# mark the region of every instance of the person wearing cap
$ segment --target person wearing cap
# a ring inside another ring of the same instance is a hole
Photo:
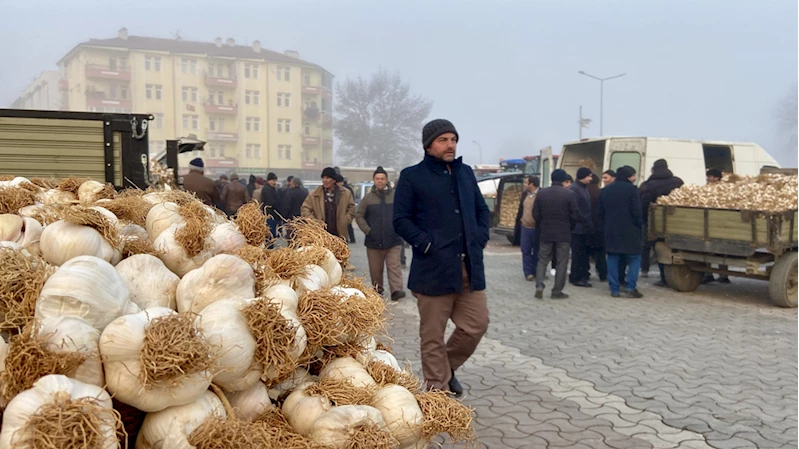
[[[204,161],[200,158],[195,158],[189,162],[189,173],[183,177],[183,188],[187,191],[195,194],[198,199],[208,206],[216,207],[220,202],[220,193],[214,181],[204,175]]]
[[[360,202],[355,215],[356,223],[366,236],[364,243],[366,248],[371,280],[380,295],[384,293],[383,275],[385,266],[388,276],[390,295],[391,300],[396,301],[404,297],[402,270],[400,264],[401,240],[394,230],[393,221],[394,190],[388,185],[388,173],[379,165],[373,174],[373,186]]]
[[[652,168],[650,177],[640,185],[639,189],[643,211],[644,228],[647,229],[649,216],[649,209],[650,205],[656,202],[659,197],[669,195],[671,191],[680,187],[684,184],[682,179],[676,176],[669,170],[667,161],[663,158],[655,161]],[[648,241],[648,233],[644,231],[643,236],[641,270],[641,276],[648,277],[650,265],[650,252],[655,242]],[[660,275],[660,281],[653,285],[662,287],[667,287],[663,264],[658,264]]]
[[[256,188],[253,192],[252,198],[258,202],[260,203],[261,198],[261,194],[264,184],[265,186],[265,182],[264,178],[259,176],[260,177],[256,177],[255,184]]]
[[[541,190],[537,193],[533,209],[533,215],[539,234],[539,257],[537,271],[535,298],[542,299],[545,286],[543,273],[552,260],[556,272],[551,295],[551,299],[564,299],[569,297],[563,290],[566,282],[567,272],[572,235],[572,231],[581,219],[578,209],[577,200],[577,195],[565,188],[563,183],[570,177],[563,169],[557,169],[551,173],[551,186]],[[553,262],[553,255],[557,257]]]
[[[629,166],[622,166],[616,172],[616,180],[601,191],[598,206],[598,218],[601,222],[604,232],[605,246],[607,258],[608,281],[612,297],[619,298],[621,291],[621,283],[626,287],[624,294],[630,298],[642,298],[643,296],[637,289],[637,283],[641,260],[640,245],[644,231],[641,199],[638,190],[634,184],[636,177],[636,172],[634,168]],[[628,266],[626,279],[619,279],[619,265],[623,259]]]
[[[455,126],[449,120],[435,119],[424,125],[422,133],[424,156],[421,162],[402,171],[395,190],[393,222],[396,233],[411,245],[413,254],[408,283],[408,287],[416,298],[420,317],[420,331],[422,367],[427,387],[449,391],[456,396],[463,395],[463,389],[454,373],[474,352],[486,331],[489,324],[483,251],[489,239],[490,212],[478,187],[472,168],[456,156],[459,136]],[[449,339],[445,342],[445,332],[449,319],[456,325]]]
[[[606,187],[615,181],[616,174],[614,170],[610,169],[603,172],[601,179],[602,183],[602,185]]]
[[[221,201],[224,205],[224,210],[229,217],[235,216],[239,208],[250,200],[250,197],[247,191],[246,185],[241,183],[237,174],[233,173],[230,177],[230,182],[224,186],[221,196]]]
[[[261,191],[260,204],[261,209],[267,216],[267,224],[273,237],[277,239],[277,225],[279,218],[278,211],[278,194],[276,189],[277,183],[277,175],[272,172],[268,172],[266,180],[266,184]]]
[[[525,178],[523,182],[524,189],[522,194],[517,212],[515,232],[519,237],[514,240],[518,240],[522,254],[522,263],[523,273],[527,281],[534,281],[536,274],[538,255],[538,248],[537,233],[535,227],[535,221],[532,214],[535,198],[540,186],[540,177],[532,175]]]
[[[301,214],[305,217],[312,217],[325,222],[328,232],[347,241],[347,225],[352,222],[355,210],[355,206],[353,197],[349,190],[341,188],[337,185],[336,180],[337,175],[332,167],[326,167],[322,172],[321,176],[323,185],[318,187],[308,195],[301,207]]]
[[[572,231],[571,248],[571,253],[572,261],[569,280],[572,285],[580,287],[593,287],[588,281],[590,276],[590,262],[588,250],[589,244],[589,238],[593,231],[593,224],[591,218],[591,199],[588,190],[588,186],[591,182],[593,174],[589,168],[585,167],[580,167],[577,171],[576,176],[577,180],[568,189],[577,196],[578,213],[581,218]]]
[[[718,169],[712,168],[706,171],[706,180],[708,185],[713,184],[720,182],[723,176],[722,172]],[[702,283],[705,284],[717,281],[717,280],[721,283],[729,284],[730,282],[728,275],[724,274],[719,274],[718,280],[714,277],[713,273],[706,273]],[[729,269],[727,265],[720,265],[719,268],[723,270]]]

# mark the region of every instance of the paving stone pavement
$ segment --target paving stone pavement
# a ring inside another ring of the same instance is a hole
[[[705,285],[697,292],[686,294],[651,286],[657,278],[639,279],[643,300],[610,298],[607,286],[595,279],[593,288],[582,289],[567,285],[568,300],[533,299],[534,285],[522,279],[520,254],[500,237],[493,235],[485,256],[491,326],[475,354],[457,373],[466,391],[464,402],[475,409],[475,425],[481,447],[490,448],[797,448],[797,309],[783,310],[769,304],[767,283],[734,278],[731,285]],[[418,332],[418,310],[412,295],[390,306],[389,342],[398,359],[410,361],[414,370],[421,375]],[[361,233],[350,258],[360,276],[368,271]]]

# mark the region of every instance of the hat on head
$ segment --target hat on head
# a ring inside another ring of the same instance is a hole
[[[268,181],[273,180],[277,180],[278,178],[276,174],[272,172],[268,172],[266,180]]]
[[[668,169],[668,164],[666,160],[664,159],[659,159],[655,161],[653,165],[653,169]]]
[[[618,179],[623,179],[627,180],[628,179],[632,176],[636,174],[636,170],[633,167],[629,166],[623,166],[619,168],[618,168],[616,172],[616,176],[614,176]]]
[[[551,177],[551,181],[554,183],[562,183],[567,180],[569,176],[564,170],[560,169],[557,169],[552,172]]]
[[[336,174],[335,176],[335,180],[337,183],[340,182],[344,182],[344,177],[340,174]]]
[[[580,168],[579,168],[576,175],[576,179],[580,180],[584,179],[584,178],[592,175],[592,173],[590,169],[586,167],[582,167]]]
[[[286,181],[290,181],[294,178],[293,175],[289,175],[288,177],[287,175]]]
[[[239,177],[237,173],[233,173],[230,175],[230,179],[231,181],[235,180],[239,180]]]
[[[722,172],[718,169],[713,168],[708,170],[707,169],[706,176],[711,176],[717,178],[722,178]]]
[[[321,176],[322,178],[327,177],[335,179],[337,174],[333,167],[327,167],[323,169]]]
[[[454,133],[457,140],[459,137],[458,132],[453,124],[449,121],[445,119],[435,119],[425,124],[423,128],[422,135],[423,149],[429,148],[434,140],[441,135],[447,133]]]
[[[204,163],[202,159],[198,157],[190,161],[189,166],[190,169],[194,169],[201,170],[204,168]]]
[[[262,185],[266,182],[265,181],[264,178],[259,176],[260,177],[256,177],[255,182],[255,184]]]
[[[378,166],[374,172],[373,173],[373,178],[378,174],[383,174],[387,176],[387,172],[385,170],[382,166]]]

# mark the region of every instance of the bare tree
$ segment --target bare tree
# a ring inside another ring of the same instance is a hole
[[[336,119],[335,134],[340,139],[339,154],[344,164],[359,166],[382,166],[403,167],[421,156],[421,129],[432,108],[432,102],[420,96],[412,94],[409,83],[403,81],[399,73],[380,68],[368,81],[362,78],[349,79],[337,85]]]
[[[779,121],[779,128],[780,136],[784,146],[785,154],[790,156],[786,157],[786,161],[792,164],[796,164],[797,148],[799,144],[799,98],[796,85],[795,85],[782,101],[779,106],[777,112],[777,117]]]

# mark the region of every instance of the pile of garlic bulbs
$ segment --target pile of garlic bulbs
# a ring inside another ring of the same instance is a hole
[[[685,185],[678,189],[673,190],[668,196],[660,197],[657,203],[663,205],[736,210],[745,210],[769,212],[781,212],[797,210],[799,184],[797,175],[769,174],[763,174],[758,176],[747,176],[727,175],[719,182],[701,186],[695,185]]]
[[[453,441],[472,442],[472,410],[442,392],[425,392],[416,376],[375,339],[385,331],[386,302],[361,280],[344,274],[349,254],[346,244],[319,234],[322,225],[304,219],[293,222],[294,244],[274,250],[253,236],[270,236],[264,219],[235,222],[183,191],[116,191],[92,180],[68,179],[61,182],[0,177],[0,261],[0,323],[5,338],[0,339],[0,381],[14,379],[0,390],[0,405],[3,409],[0,446],[26,448],[44,444],[37,435],[54,433],[56,447],[115,448],[197,448],[224,447],[393,448],[423,448],[436,435],[447,432]]]

